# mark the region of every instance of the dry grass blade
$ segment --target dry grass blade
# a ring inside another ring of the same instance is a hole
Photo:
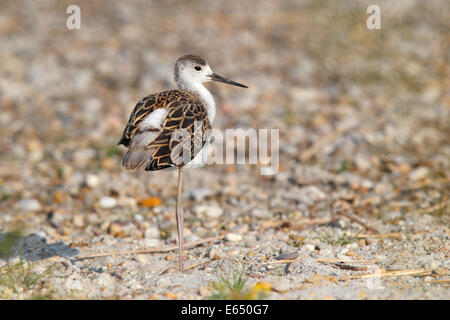
[[[431,270],[421,269],[411,269],[409,270],[404,270],[386,271],[376,272],[368,274],[353,275],[343,278],[343,280],[359,279],[363,279],[377,277],[382,278],[386,277],[411,276],[424,276],[429,275],[433,272]]]
[[[403,233],[388,233],[386,234],[360,234],[355,237],[363,239],[368,238],[401,238],[402,234]]]
[[[352,221],[357,223],[364,227],[364,228],[377,234],[381,233],[376,229],[370,226],[363,221],[358,217],[350,213],[344,211],[336,213],[339,215],[344,216],[351,220]]]
[[[316,262],[325,263],[374,263],[378,261],[379,260],[373,259],[359,259],[354,260],[348,259],[315,259]],[[298,259],[287,259],[275,261],[268,262],[268,264],[279,264],[290,263],[294,261],[301,261],[301,259],[296,258]]]
[[[157,253],[161,253],[173,251],[178,249],[178,245],[165,248],[145,249],[139,250],[121,251],[95,254],[76,257],[75,260],[91,259],[96,258],[109,256],[113,256],[131,254],[138,254]],[[184,249],[191,248],[202,244],[223,239],[225,235],[219,236],[205,239],[190,243],[184,244]]]
[[[192,264],[189,266],[185,268],[184,267],[184,271],[195,268],[201,265],[206,264],[213,261],[213,259],[207,259],[207,260],[197,263]]]
[[[436,284],[450,284],[450,279],[441,279],[439,280],[423,281],[419,282],[421,283]]]
[[[402,189],[403,192],[408,191],[410,191],[418,189],[435,185],[440,185],[438,186],[444,185],[450,182],[450,177],[444,177],[446,178],[437,179],[433,179],[435,180],[430,179],[414,183],[411,184],[404,189]]]

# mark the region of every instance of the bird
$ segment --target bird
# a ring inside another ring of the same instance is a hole
[[[118,143],[128,148],[121,162],[122,166],[128,170],[144,169],[146,171],[155,171],[167,169],[178,169],[178,179],[176,205],[176,223],[177,221],[179,271],[183,273],[183,239],[184,217],[182,202],[182,186],[183,168],[188,168],[202,156],[202,151],[209,142],[211,126],[216,116],[216,107],[214,99],[209,90],[205,87],[204,83],[215,81],[244,88],[249,88],[245,85],[231,80],[213,72],[207,61],[198,55],[188,54],[180,57],[176,60],[174,70],[174,78],[177,88],[148,95],[141,99],[135,106],[124,129],[121,139]]]

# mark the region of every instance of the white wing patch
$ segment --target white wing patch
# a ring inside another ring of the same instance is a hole
[[[161,129],[163,123],[168,111],[168,108],[161,108],[155,110],[148,115],[142,122],[140,126],[140,131],[146,131],[150,129]]]

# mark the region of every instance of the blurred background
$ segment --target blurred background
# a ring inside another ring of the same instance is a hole
[[[192,52],[205,57],[215,72],[248,85],[246,90],[213,83],[209,84],[218,106],[215,128],[280,128],[280,170],[276,176],[259,176],[259,167],[254,165],[237,166],[212,165],[186,172],[185,184],[187,228],[202,227],[201,238],[243,223],[255,231],[267,220],[281,221],[330,216],[329,208],[335,200],[344,199],[361,217],[379,219],[392,210],[402,213],[426,210],[448,224],[450,160],[449,2],[444,0],[416,1],[336,1],[328,0],[269,1],[66,1],[46,0],[32,1],[2,0],[0,4],[0,231],[24,224],[50,241],[85,241],[102,234],[120,237],[143,238],[149,225],[157,224],[162,238],[175,243],[175,215],[176,177],[174,172],[130,173],[119,167],[124,148],[117,145],[129,115],[136,102],[150,93],[173,88],[173,64],[179,56]],[[75,3],[81,7],[81,30],[68,30],[66,7]],[[373,3],[381,7],[381,30],[368,30],[366,8]],[[220,221],[211,222],[196,210],[198,203],[222,209]]]

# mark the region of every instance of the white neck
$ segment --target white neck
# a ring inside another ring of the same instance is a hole
[[[208,117],[211,124],[214,122],[216,111],[215,101],[214,101],[213,97],[209,91],[202,83],[198,82],[191,82],[179,81],[177,82],[179,89],[188,91],[198,96],[207,109]]]

